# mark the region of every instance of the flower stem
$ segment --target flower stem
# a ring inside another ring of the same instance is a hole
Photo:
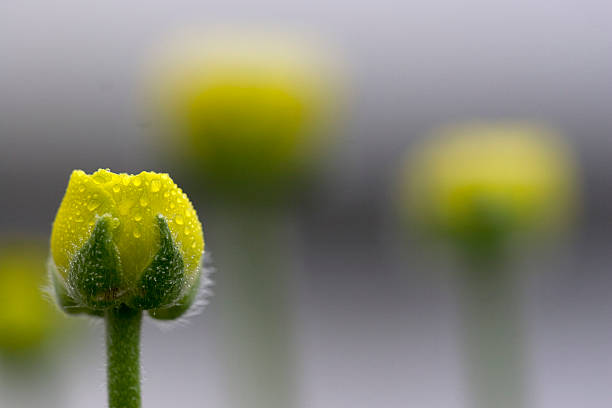
[[[139,348],[142,311],[133,309],[123,305],[119,307],[107,310],[105,315],[106,327],[108,396],[109,408],[141,408],[140,385],[140,365],[139,360],[140,352]]]
[[[291,287],[290,282],[291,276],[287,269],[288,259],[291,247],[287,243],[287,231],[283,216],[277,212],[264,210],[244,211],[234,208],[232,212],[219,208],[215,214],[223,228],[213,233],[217,244],[215,254],[219,267],[228,273],[218,274],[216,295],[222,306],[219,333],[222,337],[223,350],[227,373],[230,406],[237,407],[292,408],[297,405],[296,398],[294,355],[292,339],[291,304],[287,297]]]
[[[472,406],[478,408],[520,408],[525,406],[524,373],[522,343],[523,339],[517,295],[517,278],[506,266],[503,258],[495,256],[491,258],[473,259],[462,283],[464,307],[466,313],[465,330],[469,372],[474,393]]]

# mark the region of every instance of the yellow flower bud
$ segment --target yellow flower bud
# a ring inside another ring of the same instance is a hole
[[[499,233],[559,225],[565,220],[572,204],[572,193],[574,185],[574,167],[566,147],[552,131],[534,126],[515,124],[503,125],[470,124],[442,129],[427,140],[422,148],[409,155],[406,161],[403,184],[404,198],[412,218],[416,218],[443,233],[461,237],[482,233]]]
[[[102,169],[90,175],[76,169],[72,174],[63,200],[54,221],[51,239],[52,268],[60,303],[64,302],[64,308],[93,313],[102,309],[124,303],[144,310],[173,307],[196,286],[200,276],[200,263],[204,248],[202,228],[191,202],[167,174],[144,172],[137,175],[117,174]]]
[[[313,48],[298,40],[292,41],[285,35],[267,35],[255,32],[229,34],[219,33],[185,35],[170,43],[161,53],[151,82],[155,92],[154,100],[170,124],[173,144],[180,149],[178,154],[196,169],[204,181],[216,189],[249,197],[287,187],[296,177],[303,173],[322,145],[321,130],[331,103],[329,70],[322,58]]]

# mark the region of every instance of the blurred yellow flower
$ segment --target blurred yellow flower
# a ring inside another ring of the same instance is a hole
[[[289,40],[287,36],[247,32],[229,34],[225,33],[195,34],[180,37],[165,48],[159,58],[152,81],[157,105],[171,125],[172,144],[179,147],[179,155],[188,159],[190,164],[197,169],[201,178],[223,191],[257,193],[264,189],[280,189],[302,172],[316,154],[324,141],[321,137],[322,124],[326,121],[331,104],[330,70],[319,53],[304,42]]]
[[[42,289],[46,282],[45,263],[45,254],[42,248],[33,244],[26,244],[14,243],[0,246],[0,352],[10,354],[28,352],[38,349],[62,327],[62,318],[58,311],[48,300],[43,297]]]
[[[51,239],[53,276],[61,294],[67,295],[68,306],[78,311],[82,308],[96,311],[125,302],[134,308],[149,309],[172,307],[196,285],[200,276],[200,262],[204,248],[202,227],[195,211],[185,193],[165,174],[143,172],[137,175],[117,174],[101,169],[90,176],[77,169],[72,173],[65,195],[54,221]]]
[[[406,159],[403,182],[404,201],[412,219],[416,218],[437,230],[454,235],[477,234],[484,231],[514,231],[558,225],[566,219],[573,202],[573,192],[575,184],[574,166],[567,148],[556,134],[550,130],[535,126],[519,124],[468,124],[442,129],[425,141],[424,146],[410,154]]]

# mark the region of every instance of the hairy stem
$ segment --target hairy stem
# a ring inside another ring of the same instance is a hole
[[[109,408],[141,408],[140,385],[140,334],[142,315],[142,311],[133,309],[123,305],[119,307],[107,310],[105,315],[106,327],[108,396]]]

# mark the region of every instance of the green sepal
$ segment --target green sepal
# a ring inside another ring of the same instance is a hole
[[[122,296],[121,290],[122,284],[122,268],[117,248],[112,237],[112,232],[114,220],[109,213],[98,217],[91,236],[81,249],[77,251],[71,262],[67,280],[69,293],[73,299],[74,303],[86,308],[100,310],[116,305]]]
[[[52,260],[49,263],[49,272],[51,284],[53,285],[53,291],[57,305],[59,306],[62,311],[68,314],[88,314],[93,316],[104,317],[104,311],[91,309],[77,304],[74,300],[68,293],[62,278],[58,276],[56,267]]]
[[[169,307],[164,308],[152,309],[148,311],[149,315],[153,318],[160,320],[173,320],[182,316],[193,304],[200,290],[200,274],[198,274],[198,278],[192,285],[184,296],[175,304]]]
[[[157,219],[160,236],[160,248],[150,264],[145,270],[133,291],[128,302],[130,307],[143,310],[161,308],[175,304],[183,291],[185,285],[184,270],[184,263],[182,255],[174,242],[171,232],[167,224],[166,220],[162,215],[158,215]]]
[[[451,236],[463,253],[470,257],[480,258],[490,256],[496,257],[501,249],[517,227],[517,223],[516,218],[508,208],[492,199],[487,199],[487,197],[476,197],[473,201],[470,207],[470,212],[468,220],[461,228],[456,230]]]

